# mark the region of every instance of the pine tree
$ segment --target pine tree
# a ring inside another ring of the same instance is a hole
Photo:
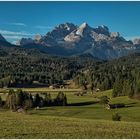
[[[10,89],[6,100],[6,105],[10,110],[15,111],[16,111],[16,95],[14,90],[12,89]]]
[[[48,106],[50,106],[52,103],[51,95],[47,93],[45,95],[45,104]]]
[[[40,102],[41,100],[39,94],[36,94],[35,96],[35,100],[34,105],[35,107],[40,106]]]
[[[23,107],[24,102],[25,98],[25,94],[24,96],[25,93],[20,89],[18,89],[16,93],[16,100],[17,106]]]
[[[62,92],[60,91],[57,96],[56,99],[57,105],[63,106],[67,105],[67,100],[66,95]]]
[[[123,77],[119,75],[116,80],[114,84],[113,89],[112,96],[114,97],[121,96],[122,95],[123,85]]]

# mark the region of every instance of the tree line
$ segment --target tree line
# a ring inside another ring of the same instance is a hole
[[[67,99],[66,95],[62,92],[58,92],[57,96],[55,97],[57,98],[52,99],[51,94],[47,93],[43,93],[39,94],[38,93],[34,95],[33,95],[30,93],[23,91],[20,89],[16,91],[15,91],[12,89],[10,89],[8,94],[6,98],[6,101],[2,101],[2,99],[0,96],[0,105],[1,107],[9,109],[13,111],[18,111],[16,110],[23,108],[21,109],[27,110],[33,108],[39,107],[56,106],[66,106],[67,104]]]

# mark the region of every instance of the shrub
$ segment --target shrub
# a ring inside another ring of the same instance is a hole
[[[112,115],[112,120],[115,121],[121,121],[121,116],[117,113],[116,113]]]
[[[24,108],[27,112],[27,110],[32,108],[33,107],[33,103],[31,99],[26,99],[24,102]]]
[[[104,105],[108,104],[109,102],[109,98],[106,96],[101,96],[100,99],[100,103]]]

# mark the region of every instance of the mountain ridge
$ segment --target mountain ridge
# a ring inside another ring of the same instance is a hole
[[[22,38],[22,39],[18,41],[17,46],[18,44],[21,48],[32,49],[36,49],[42,52],[52,55],[69,56],[76,55],[80,55],[88,53],[94,57],[101,59],[109,59],[118,58],[140,50],[140,39],[136,39],[132,41],[128,41],[121,36],[119,32],[110,32],[109,28],[108,27],[104,25],[94,28],[90,26],[85,22],[80,25],[81,26],[74,25],[76,24],[66,22],[66,23],[58,25],[51,31],[47,33],[43,36],[41,35],[37,35],[36,34],[35,39],[29,38]],[[8,42],[1,36],[0,37],[0,42],[5,41],[3,42]]]

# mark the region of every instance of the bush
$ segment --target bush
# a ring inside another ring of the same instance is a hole
[[[121,116],[117,113],[116,113],[112,115],[112,120],[115,121],[121,121]]]
[[[24,102],[24,108],[25,110],[30,109],[33,107],[33,101],[30,99],[26,99]]]
[[[100,98],[100,102],[99,100],[100,104],[101,104],[105,105],[109,103],[109,98],[106,96],[101,96]]]

